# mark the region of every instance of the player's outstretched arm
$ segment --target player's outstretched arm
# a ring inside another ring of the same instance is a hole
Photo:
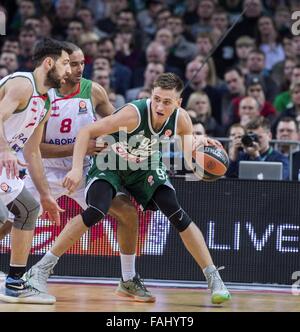
[[[13,112],[19,109],[25,108],[32,94],[33,88],[29,80],[25,78],[18,77],[10,80],[6,82],[2,88],[4,91],[4,96],[0,103],[0,174],[1,176],[4,166],[6,170],[6,174],[8,178],[15,178],[18,174],[18,164],[23,165],[21,162],[19,162],[14,152],[10,149],[9,145],[5,136],[4,126],[4,122],[13,114]]]
[[[61,224],[60,223],[60,217],[59,212],[64,212],[59,206],[56,201],[52,196],[44,171],[40,149],[40,143],[42,138],[44,126],[45,122],[49,119],[50,111],[44,120],[38,125],[29,139],[24,146],[24,156],[28,164],[28,170],[30,174],[32,180],[38,191],[40,195],[40,200],[44,211],[47,211],[51,220],[57,225]]]
[[[85,155],[87,150],[89,140],[96,138],[100,136],[107,135],[126,129],[130,132],[137,127],[139,122],[139,118],[136,110],[132,105],[127,105],[118,112],[104,118],[82,128],[79,132],[76,139],[73,156],[73,162],[72,169],[66,176],[63,182],[63,186],[68,189],[71,194],[74,191],[82,179],[83,161]]]

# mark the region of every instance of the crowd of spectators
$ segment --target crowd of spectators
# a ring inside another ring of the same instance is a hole
[[[291,33],[291,13],[300,9],[299,1],[295,0],[111,0],[11,0],[0,2],[0,10],[6,14],[6,35],[0,38],[0,78],[16,71],[33,71],[32,57],[33,44],[41,37],[51,37],[72,42],[81,47],[85,55],[85,66],[84,77],[95,80],[105,88],[111,101],[116,108],[133,99],[149,97],[154,80],[160,73],[170,71],[179,75],[187,85],[182,96],[182,106],[187,109],[197,132],[206,132],[209,136],[231,138],[229,152],[233,167],[239,158],[253,159],[263,160],[266,147],[271,148],[283,158],[284,172],[288,172],[290,154],[298,150],[298,144],[280,144],[272,148],[269,144],[271,139],[299,141],[300,103],[300,37]],[[261,129],[261,139],[254,155],[242,147],[240,139],[243,134]],[[239,21],[218,47],[205,64],[205,58],[230,26],[240,17]],[[239,176],[231,169],[227,176]]]

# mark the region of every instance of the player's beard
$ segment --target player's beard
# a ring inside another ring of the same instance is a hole
[[[58,74],[56,68],[55,64],[53,67],[53,68],[50,69],[46,76],[45,83],[45,85],[51,87],[51,88],[55,88],[59,89],[61,86],[61,79]]]

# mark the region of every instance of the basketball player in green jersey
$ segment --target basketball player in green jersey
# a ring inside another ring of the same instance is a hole
[[[99,84],[82,78],[84,67],[84,54],[79,47],[71,43],[66,43],[71,50],[70,59],[71,73],[59,90],[55,90],[51,96],[52,113],[45,127],[42,143],[40,147],[45,171],[51,190],[55,199],[67,194],[61,183],[72,165],[72,157],[75,138],[81,127],[95,121],[97,116],[104,117],[113,113],[114,109],[109,100],[106,92]],[[138,219],[136,210],[127,195],[119,194],[114,198],[108,213],[118,220],[117,238],[120,249],[122,276],[121,283],[126,282],[131,288],[130,296],[142,302],[154,302],[155,298],[143,285],[139,277],[135,272],[135,255]],[[47,293],[47,274],[43,274],[44,260],[29,271],[25,277],[31,277],[31,284],[43,293]],[[95,139],[91,138],[84,165],[86,175],[90,167],[89,156],[96,154],[99,150]],[[82,184],[70,197],[76,201],[83,209],[87,208],[84,195],[84,180]],[[36,189],[30,177],[25,178],[26,189],[35,196]],[[45,256],[46,266],[48,257],[57,259],[49,249]],[[40,282],[44,276],[45,282]],[[39,281],[34,283],[33,280]]]
[[[18,160],[15,153],[24,148],[24,152],[28,169],[37,188],[43,209],[49,213],[50,219],[59,225],[60,219],[59,213],[62,212],[52,195],[43,171],[42,161],[39,146],[41,139],[44,125],[50,115],[49,108],[49,89],[60,86],[66,76],[70,71],[68,49],[63,43],[47,38],[39,41],[34,48],[33,57],[36,67],[33,72],[17,72],[3,78],[0,82],[0,210],[1,222],[7,221],[9,211],[14,214],[14,222],[11,234],[11,248],[10,265],[7,278],[0,291],[0,300],[7,302],[20,303],[39,303],[44,304],[53,303],[53,297],[47,294],[43,294],[21,278],[25,271],[34,232],[35,224],[40,209],[39,204],[26,188],[23,181],[18,178]]]
[[[190,166],[192,161],[193,131],[192,123],[186,111],[180,107],[181,100],[180,96],[183,89],[183,83],[177,76],[171,73],[160,74],[155,83],[150,99],[131,102],[112,115],[98,121],[81,129],[77,137],[74,149],[72,170],[67,175],[63,183],[64,187],[73,192],[81,181],[83,173],[83,162],[90,138],[112,134],[108,139],[112,141],[107,160],[96,158],[92,167],[89,172],[86,191],[88,207],[83,213],[75,217],[72,222],[67,225],[57,239],[51,249],[52,253],[59,257],[65,252],[94,224],[106,214],[116,193],[122,184],[145,209],[154,208],[161,210],[168,218],[172,224],[178,231],[184,244],[202,270],[208,282],[212,295],[212,303],[221,303],[230,299],[230,295],[220,276],[218,271],[213,262],[200,230],[178,203],[175,191],[169,180],[162,162],[159,147],[159,140],[163,137],[170,137],[178,134],[183,140],[182,145],[185,158]],[[210,144],[217,145],[221,143],[201,135],[196,143],[205,145]],[[117,291],[121,294],[127,290],[121,283]],[[118,162],[104,165],[109,158]],[[127,133],[123,132],[125,127]]]

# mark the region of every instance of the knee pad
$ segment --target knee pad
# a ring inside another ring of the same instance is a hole
[[[22,191],[13,202],[8,205],[9,210],[15,215],[13,226],[18,229],[25,230],[34,230],[37,218],[38,218],[40,209],[40,205],[34,198],[26,188],[24,187]]]
[[[1,200],[0,203],[0,223],[5,223],[8,219],[8,210],[7,208]]]
[[[81,213],[81,215],[83,219],[83,223],[89,228],[99,222],[105,215],[106,214],[99,209],[93,206],[89,205],[89,206],[86,210]]]
[[[182,208],[181,208],[173,214],[168,218],[172,224],[178,232],[183,232],[192,222],[191,218],[190,218]]]

